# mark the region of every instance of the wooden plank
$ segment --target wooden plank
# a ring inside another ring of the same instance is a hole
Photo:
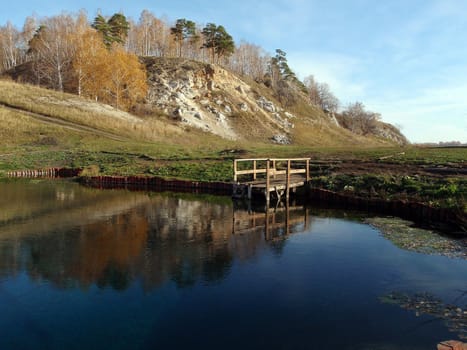
[[[291,160],[288,160],[287,165],[286,182],[286,198],[288,202],[290,189],[290,184],[291,166]]]
[[[238,158],[240,159],[236,159],[236,161],[241,162],[247,162],[256,161],[254,160],[259,161],[266,161],[269,159],[267,158],[258,158],[246,159]]]
[[[270,171],[270,162],[271,161],[267,160],[267,166],[266,164],[267,169],[266,174],[266,201],[269,205],[270,195],[269,197],[270,181],[269,177]]]
[[[282,161],[286,162],[284,161],[290,161],[288,160],[296,162],[297,161],[305,161],[311,159],[309,158],[271,158],[270,160],[278,162]]]
[[[234,161],[234,182],[237,182],[238,177],[236,176],[238,175],[237,170],[237,162],[239,161],[235,160]]]
[[[290,169],[289,172],[291,174],[306,174],[306,170],[304,169]],[[276,175],[286,175],[288,170],[275,170],[274,173]]]
[[[256,171],[252,170],[242,170],[236,171],[237,176],[238,175],[242,175],[253,174],[256,172],[256,174],[259,174],[266,173],[266,169],[257,169]]]
[[[253,179],[256,180],[257,176],[256,177],[257,173],[257,162],[255,159],[253,162]]]

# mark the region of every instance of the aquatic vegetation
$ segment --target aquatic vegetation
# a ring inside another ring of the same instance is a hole
[[[368,218],[364,221],[379,229],[384,237],[388,239],[399,248],[424,254],[441,255],[454,258],[459,258],[467,260],[467,239],[456,239],[441,235],[437,232],[416,227],[409,221],[397,218]]]
[[[422,293],[411,295],[399,292],[392,292],[381,297],[380,301],[384,303],[397,305],[406,310],[414,311],[417,317],[424,314],[433,316],[444,321],[450,331],[457,334],[461,340],[467,340],[467,305],[462,306],[444,303],[440,299],[428,293]],[[467,296],[467,291],[463,291],[459,299],[457,300],[461,300]]]

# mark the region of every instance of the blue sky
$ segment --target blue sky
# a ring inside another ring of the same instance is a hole
[[[272,54],[277,47],[286,51],[290,67],[302,78],[312,73],[319,82],[327,82],[344,106],[351,102],[362,101],[369,110],[381,113],[384,120],[401,127],[402,131],[412,142],[467,141],[467,0],[258,0],[217,1],[207,0],[129,0],[125,1],[55,0],[22,0],[17,5],[3,6],[0,12],[0,24],[5,24],[9,20],[21,27],[25,17],[34,14],[40,17],[86,9],[91,20],[99,8],[105,16],[120,11],[137,21],[142,9],[148,9],[156,15],[174,21],[178,18],[188,18],[200,24],[211,22],[223,25],[236,41],[244,40],[261,46]]]

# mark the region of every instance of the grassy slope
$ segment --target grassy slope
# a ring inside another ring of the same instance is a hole
[[[199,130],[183,128],[161,115],[147,116],[139,119],[96,103],[89,102],[76,96],[0,80],[0,150],[0,174],[9,170],[43,168],[55,166],[82,167],[97,165],[102,174],[155,174],[207,180],[230,180],[232,157],[276,157],[309,156],[316,159],[359,159],[374,160],[386,155],[401,152],[400,148],[396,149],[376,140],[365,140],[370,146],[364,147],[365,143],[351,135],[341,134],[336,145],[330,145],[338,130],[323,124],[317,123],[311,127],[305,127],[306,121],[297,121],[295,136],[297,143],[288,147],[261,143],[227,141]],[[390,161],[417,163],[430,162],[465,162],[467,150],[433,150],[408,147],[401,159],[391,157]],[[3,104],[92,128],[97,132],[85,131],[43,122],[23,112],[2,107]],[[103,131],[122,137],[120,141],[104,136],[96,131]],[[316,113],[299,105],[301,114]],[[242,150],[241,154],[224,150]],[[177,164],[168,162],[177,159]]]

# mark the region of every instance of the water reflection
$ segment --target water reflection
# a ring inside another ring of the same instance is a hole
[[[439,256],[429,256],[399,249],[372,227],[351,221],[345,212],[326,212],[321,218],[314,208],[312,216],[305,207],[293,204],[270,209],[254,208],[231,202],[230,198],[88,189],[68,182],[15,181],[0,184],[0,316],[0,348],[69,349],[124,349],[183,348],[202,343],[204,348],[267,348],[426,349],[454,336],[443,323],[429,314],[418,317],[404,310],[380,302],[379,297],[397,289],[409,295],[426,291],[447,303],[465,288],[466,261]]]
[[[278,202],[277,207],[268,207],[264,205],[258,207],[252,208],[250,203],[234,202],[233,225],[233,234],[243,234],[258,231],[263,232],[265,240],[276,240],[284,238],[297,230],[303,231],[309,229],[310,222],[308,216],[308,208],[303,205],[298,205],[294,202],[288,203]]]
[[[214,283],[221,281],[228,275],[234,260],[243,261],[251,259],[261,249],[272,249],[277,255],[281,253],[287,235],[309,228],[308,210],[302,206],[254,209],[231,202],[229,198],[209,197],[202,199],[188,195],[151,194],[117,191],[100,191],[81,187],[71,183],[44,183],[39,186],[19,181],[2,187],[3,196],[0,205],[2,216],[0,220],[0,276],[9,277],[25,271],[32,280],[52,282],[57,287],[86,289],[93,285],[103,288],[110,287],[116,290],[126,290],[134,280],[140,280],[147,290],[155,288],[169,281],[173,281],[181,288],[193,285],[197,282]]]

